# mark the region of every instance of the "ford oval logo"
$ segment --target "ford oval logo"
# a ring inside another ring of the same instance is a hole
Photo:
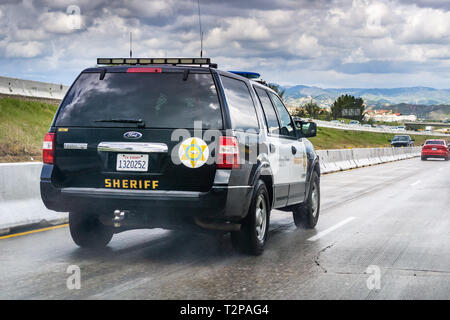
[[[134,131],[130,131],[123,134],[124,138],[131,139],[138,139],[142,137],[142,134],[139,132]]]

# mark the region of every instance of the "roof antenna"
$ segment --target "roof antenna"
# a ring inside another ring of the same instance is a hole
[[[203,34],[201,20],[200,4],[199,1],[201,0],[197,0],[198,4],[198,15],[199,19],[200,35],[200,43],[201,47],[200,56],[201,58],[203,55]]]
[[[130,58],[132,58],[132,32],[130,32]]]

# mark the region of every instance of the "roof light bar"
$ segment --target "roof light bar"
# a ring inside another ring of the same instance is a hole
[[[214,68],[217,68],[217,64],[211,63],[211,58],[97,58],[97,65],[153,65],[158,64],[181,65],[207,65]]]

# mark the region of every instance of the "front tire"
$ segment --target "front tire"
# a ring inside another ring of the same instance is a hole
[[[320,182],[318,174],[314,171],[312,174],[310,190],[308,196],[306,203],[296,206],[293,211],[293,216],[295,225],[299,228],[303,228],[310,229],[314,228],[317,224],[319,216],[320,208]]]
[[[247,217],[242,222],[240,231],[234,232],[231,233],[231,239],[234,248],[245,253],[253,255],[259,255],[263,253],[266,240],[268,235],[270,215],[270,206],[268,192],[266,187],[263,181],[258,180],[254,190],[250,207]]]
[[[72,238],[75,243],[79,246],[83,248],[101,248],[105,247],[109,243],[113,236],[114,232],[112,228],[101,223],[99,219],[98,215],[94,214],[75,212],[69,212],[69,227]]]

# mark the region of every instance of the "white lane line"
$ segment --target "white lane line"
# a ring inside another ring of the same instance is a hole
[[[414,186],[420,183],[421,181],[422,180],[417,180],[417,181],[411,184],[411,186]]]
[[[329,228],[325,230],[320,232],[314,236],[306,240],[311,241],[315,241],[326,235],[331,232],[341,227],[351,221],[355,219],[355,217],[350,217],[346,219]]]

